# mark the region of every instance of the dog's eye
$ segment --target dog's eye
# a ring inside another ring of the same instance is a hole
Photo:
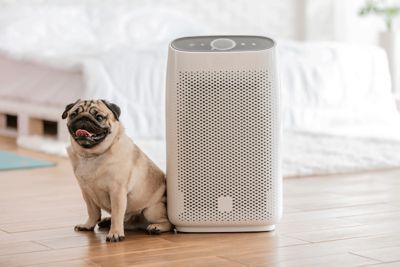
[[[101,115],[97,115],[96,118],[96,119],[98,122],[102,122],[104,119],[105,118]]]
[[[77,116],[77,112],[76,111],[70,114],[70,118],[72,119]]]

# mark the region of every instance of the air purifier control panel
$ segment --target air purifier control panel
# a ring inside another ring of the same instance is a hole
[[[224,52],[247,51],[255,51],[266,50],[271,48],[275,45],[274,41],[266,37],[258,36],[200,36],[198,37],[189,37],[181,38],[174,40],[171,44],[172,47],[177,50],[189,52]]]

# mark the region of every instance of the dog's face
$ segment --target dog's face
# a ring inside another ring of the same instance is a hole
[[[119,120],[120,112],[120,108],[116,105],[103,100],[78,100],[77,102],[67,105],[65,110],[62,115],[63,120],[64,119],[68,118],[67,125],[71,138],[71,142],[77,144],[81,149],[88,150],[92,152],[100,152],[108,148],[111,144],[116,135],[117,130],[120,125]]]

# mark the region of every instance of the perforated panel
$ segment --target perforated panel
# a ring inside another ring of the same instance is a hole
[[[183,195],[184,209],[178,216],[181,221],[190,223],[199,222],[203,223],[208,222],[214,223],[265,222],[270,220],[275,209],[274,181],[273,177],[276,173],[275,146],[274,142],[276,121],[275,110],[277,108],[272,90],[272,83],[268,70],[244,71],[182,71],[178,73],[177,88],[177,153],[178,189]]]

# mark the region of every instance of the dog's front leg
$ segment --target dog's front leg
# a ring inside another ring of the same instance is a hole
[[[124,218],[126,210],[127,204],[127,193],[122,189],[120,190],[116,190],[110,193],[111,207],[111,226],[106,240],[112,242],[116,242],[124,240]]]
[[[93,231],[97,223],[101,218],[101,210],[92,200],[83,190],[82,194],[86,203],[88,215],[88,217],[87,221],[83,224],[79,224],[75,226],[74,230],[77,231]]]

